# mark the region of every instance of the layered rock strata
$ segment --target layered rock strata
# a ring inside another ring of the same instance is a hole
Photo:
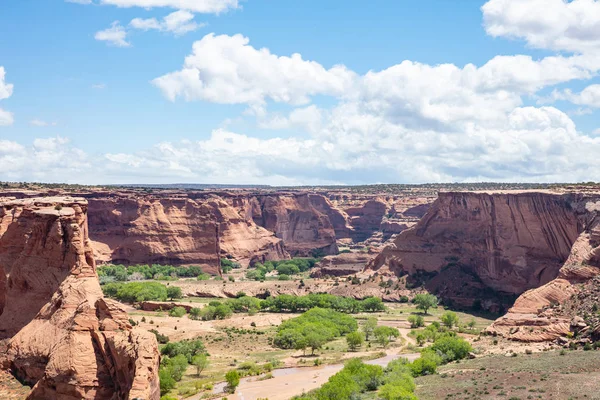
[[[157,343],[153,333],[131,327],[126,313],[118,303],[103,297],[95,270],[95,265],[87,230],[87,201],[75,198],[35,198],[22,200],[5,200],[0,203],[0,337],[0,366],[9,370],[22,381],[33,386],[28,398],[69,400],[82,399],[158,399],[160,395],[158,378],[159,356]]]

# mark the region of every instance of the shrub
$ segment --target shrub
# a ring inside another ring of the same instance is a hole
[[[159,344],[165,344],[169,342],[169,337],[165,335],[161,334],[156,330],[155,329],[151,329],[150,332],[151,332],[155,335],[157,340]]]
[[[351,332],[346,335],[346,341],[348,345],[349,350],[351,351],[355,351],[362,346],[362,345],[364,341],[363,336],[358,332]]]
[[[466,358],[472,350],[471,345],[465,340],[459,337],[450,335],[444,335],[434,342],[430,349],[442,357],[442,362],[448,362]]]
[[[227,384],[226,390],[230,393],[235,393],[235,391],[240,382],[240,376],[237,370],[232,370],[228,372],[227,372],[225,376],[225,377]]]
[[[290,276],[285,274],[282,274],[278,276],[278,280],[283,281],[288,281],[290,280]]]
[[[121,301],[130,303],[148,301],[165,301],[167,298],[167,287],[161,283],[153,282],[132,282],[128,283],[108,283],[101,288],[106,296],[116,298]]]
[[[187,313],[185,308],[180,306],[176,306],[169,311],[169,316],[181,318],[182,317]]]
[[[430,375],[435,373],[438,365],[442,363],[441,358],[434,353],[429,351],[424,351],[420,357],[412,362],[409,366],[411,373],[415,377],[426,375]]]
[[[459,319],[455,312],[450,311],[446,311],[440,318],[442,322],[447,328],[451,329],[459,323]]]
[[[192,308],[191,308],[189,312],[189,318],[193,320],[197,320],[201,319],[201,309],[196,307]]]
[[[206,274],[207,273],[202,273],[198,275],[197,278],[198,281],[203,281],[208,280],[210,279],[210,275]]]
[[[172,342],[167,344],[161,349],[161,353],[163,356],[167,356],[171,358],[181,355],[185,357],[188,363],[191,363],[194,356],[201,354],[205,354],[205,348],[201,340],[197,339],[192,340],[190,339],[177,342]]]
[[[183,297],[182,295],[182,291],[180,287],[170,286],[168,286],[167,289],[167,297],[172,300],[175,299],[179,299]]]
[[[418,315],[411,315],[408,317],[408,321],[410,324],[412,329],[413,328],[418,328],[424,326],[424,319],[422,316]]]
[[[399,302],[402,303],[407,303],[409,302],[409,298],[406,296],[402,296],[399,298]]]

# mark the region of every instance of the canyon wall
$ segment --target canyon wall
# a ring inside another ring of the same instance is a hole
[[[523,293],[516,301],[508,313],[494,322],[487,330],[490,334],[499,335],[515,340],[531,342],[553,340],[569,334],[592,329],[595,335],[595,340],[600,340],[600,318],[594,310],[597,306],[599,286],[597,280],[600,275],[600,195],[593,196],[576,196],[570,204],[578,217],[583,229],[573,245],[566,261],[555,279],[546,284]]]
[[[117,303],[103,297],[97,277],[93,255],[88,235],[87,201],[74,198],[33,198],[21,200],[2,200],[0,204],[0,340],[0,366],[11,371],[22,381],[33,386],[28,399],[59,399],[64,400],[87,399],[131,399],[140,398],[154,400],[160,398],[158,377],[159,357],[157,341],[152,333],[131,327],[125,310]]]
[[[440,194],[438,199],[415,226],[401,233],[368,265],[367,269],[399,275],[410,275],[426,282],[426,287],[445,298],[465,306],[473,305],[474,300],[485,297],[491,291],[509,295],[506,301],[510,303],[510,295],[518,295],[529,289],[539,287],[555,278],[583,228],[571,204],[571,195],[535,192],[499,193],[450,192]]]
[[[98,261],[131,264],[164,264],[201,265],[208,273],[219,274],[220,245],[219,240],[219,225],[212,207],[205,203],[185,198],[176,198],[144,196],[129,197],[111,196],[109,197],[89,198],[89,219],[90,233]]]

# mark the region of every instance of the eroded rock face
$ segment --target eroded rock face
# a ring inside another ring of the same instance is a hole
[[[579,196],[573,199],[571,204],[583,228],[581,233],[575,242],[566,261],[560,270],[557,278],[542,286],[528,291],[521,295],[506,315],[498,319],[487,329],[490,334],[497,334],[515,340],[532,342],[553,340],[566,335],[573,330],[572,318],[580,318],[579,314],[593,315],[591,304],[585,304],[589,293],[593,294],[597,289],[597,281],[600,274],[600,195],[596,196]],[[591,299],[592,305],[596,303],[597,297]]]
[[[87,231],[87,202],[81,199],[67,198],[25,199],[1,202],[0,273],[0,296],[3,306],[0,312],[0,338],[4,339],[0,356],[0,366],[10,370],[20,379],[33,386],[29,399],[96,399],[156,399],[160,398],[158,376],[159,353],[155,337],[149,332],[133,328],[129,325],[127,315],[118,303],[103,298],[95,270],[95,265]]]
[[[476,294],[490,289],[501,293],[518,295],[529,289],[541,286],[556,278],[559,270],[569,255],[572,247],[583,228],[571,204],[571,196],[540,192],[494,193],[455,192],[451,193],[440,193],[438,200],[431,206],[425,216],[412,228],[401,233],[369,265],[368,269],[400,275],[425,276],[427,280],[437,275],[436,291],[444,297],[458,301],[463,305],[470,305],[476,298]]]
[[[324,257],[315,267],[310,275],[317,278],[326,276],[335,277],[351,275],[361,272],[366,264],[376,255],[364,252],[356,252],[352,253],[344,253],[337,255]]]
[[[176,198],[145,196],[132,197],[110,196],[89,199],[89,218],[90,234],[98,261],[131,264],[148,264],[201,265],[206,272],[218,274],[220,270],[219,263],[220,256],[219,225],[213,208],[205,202],[184,198]]]
[[[275,233],[277,237],[281,238],[287,251],[293,256],[310,256],[315,251],[325,255],[336,254],[338,250],[336,242],[336,233],[325,207],[328,201],[319,195],[309,194],[273,194],[275,195],[256,196],[251,199],[253,221],[259,225]]]

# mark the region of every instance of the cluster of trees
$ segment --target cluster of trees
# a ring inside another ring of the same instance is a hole
[[[357,331],[358,325],[354,318],[342,313],[330,309],[314,308],[299,316],[283,322],[278,328],[278,332],[272,343],[277,347],[285,349],[300,349],[304,351],[308,348],[312,349],[312,354],[323,346],[327,342],[344,335]]]
[[[362,311],[371,312],[384,311],[385,307],[381,299],[376,297],[370,297],[363,300],[357,300],[353,298],[332,295],[330,294],[311,294],[304,296],[282,295],[274,297],[270,297],[263,301],[261,305],[261,309],[273,312],[294,312],[305,311],[315,307],[331,309],[345,313],[356,313]]]
[[[414,395],[415,385],[406,363],[400,360],[391,362],[384,370],[381,366],[366,364],[358,359],[352,359],[347,362],[342,370],[330,378],[322,387],[304,395],[295,397],[294,400],[325,400],[354,399],[361,398],[361,393],[373,392],[379,389],[379,396],[386,400],[417,400]]]
[[[176,383],[181,380],[189,365],[195,366],[197,375],[200,376],[203,370],[207,368],[209,364],[209,360],[203,343],[199,340],[184,340],[184,341],[168,343],[161,349],[161,362],[159,372],[160,385],[161,395],[163,395],[175,387]]]
[[[263,264],[257,263],[247,272],[246,277],[249,279],[261,281],[260,280],[265,280],[266,274],[275,270],[278,274],[281,280],[287,280],[290,276],[295,275],[313,268],[318,259],[314,258],[295,258],[290,260],[272,261],[267,261]]]
[[[114,282],[103,285],[102,288],[103,292],[106,296],[118,299],[120,301],[131,303],[146,301],[165,301],[168,299],[178,299],[182,297],[182,293],[181,288],[169,286],[169,287],[157,282],[140,282],[118,283]]]
[[[383,346],[383,347],[387,347],[390,341],[397,339],[401,335],[398,329],[386,326],[378,326],[376,317],[370,317],[364,323],[361,328],[366,340],[370,340],[374,338],[376,342]],[[350,348],[350,342],[349,345]]]
[[[224,273],[228,273],[233,269],[238,269],[242,266],[238,263],[230,260],[226,258],[222,258],[220,259],[221,267],[221,271]]]
[[[99,266],[97,269],[100,280],[102,284],[118,281],[117,282],[147,280],[175,280],[181,277],[188,277],[209,276],[202,271],[201,266],[177,267],[166,265],[162,265],[154,264],[152,265],[136,265],[127,267],[123,265],[111,265]]]

